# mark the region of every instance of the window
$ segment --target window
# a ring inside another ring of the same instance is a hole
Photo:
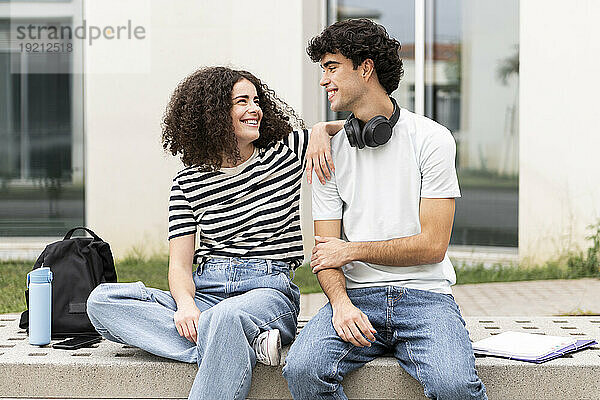
[[[71,52],[48,54],[23,51],[11,38],[11,26],[48,23],[70,25],[73,15],[64,17],[58,22],[55,16],[50,20],[47,16],[54,6],[63,9],[72,5],[47,3],[33,7],[27,2],[14,2],[8,15],[0,13],[0,236],[62,236],[70,227],[84,224],[84,180],[82,75],[66,72],[72,70],[73,60],[76,55]]]

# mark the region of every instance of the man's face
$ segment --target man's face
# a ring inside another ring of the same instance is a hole
[[[339,53],[332,54],[327,52],[323,57],[320,62],[323,73],[320,83],[326,90],[332,111],[353,111],[353,106],[357,100],[366,90],[364,81],[361,77],[361,68],[354,69],[352,61]]]

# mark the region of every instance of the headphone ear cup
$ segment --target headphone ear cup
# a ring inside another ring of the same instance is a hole
[[[349,143],[352,147],[356,147],[357,145],[356,137],[356,133],[353,127],[352,123],[353,117],[351,117],[345,122],[344,126],[344,130],[348,139]]]
[[[392,135],[392,127],[390,123],[386,120],[376,126],[373,130],[373,141],[376,147],[384,144],[388,142]]]
[[[356,118],[354,118],[349,121],[352,126],[353,131],[356,132],[355,135],[357,147],[362,150],[365,146],[365,142],[363,138],[363,129],[361,128],[359,120]]]
[[[363,140],[366,145],[370,147],[376,147],[385,144],[391,137],[392,130],[389,121],[383,116],[376,116],[368,121],[363,130]]]

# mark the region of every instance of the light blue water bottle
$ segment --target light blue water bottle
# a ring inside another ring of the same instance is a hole
[[[27,286],[29,290],[29,343],[32,345],[46,345],[50,343],[51,333],[52,295],[52,291],[51,284],[53,276],[49,267],[41,267],[32,271],[27,274]]]

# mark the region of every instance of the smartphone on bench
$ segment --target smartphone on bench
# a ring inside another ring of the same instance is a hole
[[[100,342],[103,338],[100,336],[82,336],[69,339],[53,344],[52,347],[58,349],[75,350],[80,348],[89,347],[94,344]]]

